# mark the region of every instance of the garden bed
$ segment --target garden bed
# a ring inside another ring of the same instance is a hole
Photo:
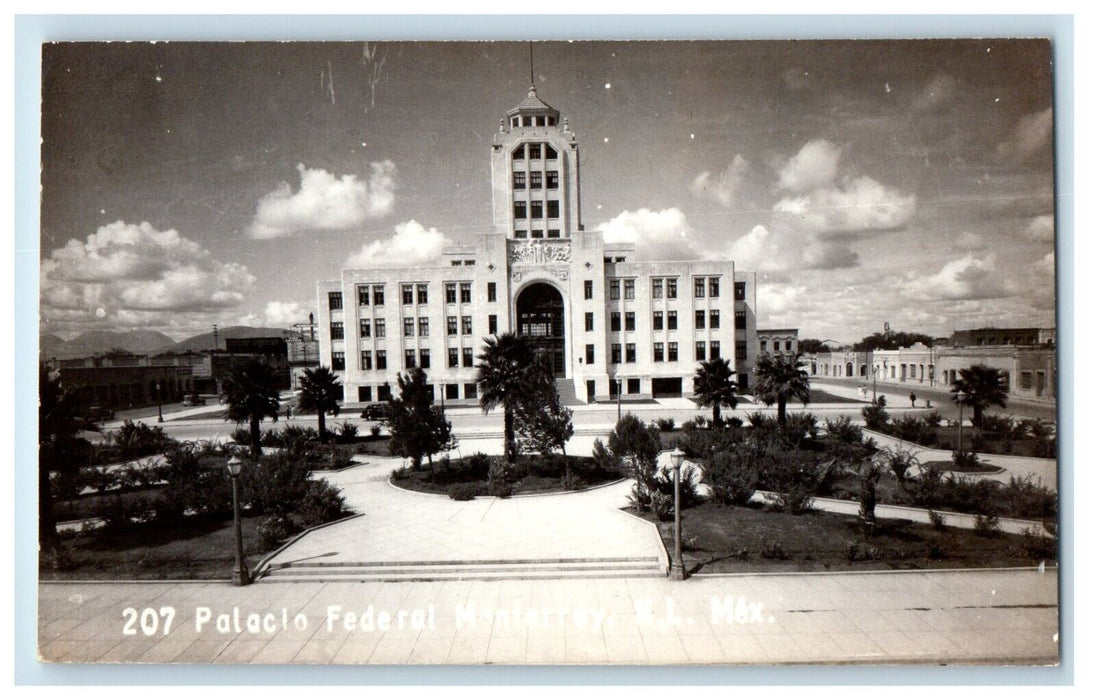
[[[798,515],[768,511],[761,507],[729,507],[709,503],[682,511],[683,564],[689,573],[734,573],[998,567],[1032,566],[1056,562],[1055,541],[1040,537],[948,528],[937,529],[930,525],[897,520],[880,520],[872,536],[866,536],[857,517],[817,512]],[[668,552],[674,552],[673,523],[657,523]]]
[[[619,480],[622,476],[619,472],[601,469],[592,457],[567,457],[572,477],[571,488],[565,488],[562,482],[563,457],[523,456],[506,469],[505,481],[511,495],[560,493],[587,489]],[[456,487],[461,487],[478,495],[494,495],[488,475],[492,463],[502,466],[502,457],[490,457],[476,455],[454,460],[435,460],[434,469],[424,463],[420,470],[403,469],[394,471],[391,481],[395,486],[418,492],[447,495]]]
[[[945,471],[967,475],[994,475],[1004,473],[1006,469],[983,461],[973,467],[964,465],[960,466],[952,461],[938,461],[933,461],[925,462],[921,464],[922,469],[936,468]]]

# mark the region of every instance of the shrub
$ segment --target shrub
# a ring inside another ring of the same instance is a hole
[[[834,420],[826,418],[825,425],[826,434],[839,443],[860,445],[863,441],[863,432],[859,425],[854,424],[848,416],[843,415]]]
[[[295,510],[295,514],[302,527],[312,527],[338,519],[345,511],[345,501],[336,487],[321,479],[309,481],[303,497]]]
[[[985,514],[975,514],[974,530],[977,535],[985,537],[992,537],[997,536],[1000,532],[1000,522],[997,516]]]
[[[657,426],[661,431],[666,432],[673,431],[675,427],[675,422],[673,418],[661,418],[656,421]]]
[[[976,453],[972,451],[962,451],[956,450],[952,452],[952,461],[957,468],[965,470],[973,470],[977,469],[980,463],[979,459]]]
[[[561,481],[561,486],[564,490],[573,491],[580,491],[585,489],[585,481],[581,476],[572,471],[572,472],[564,476]]]
[[[784,439],[792,446],[798,447],[806,440],[812,440],[817,438],[818,421],[815,415],[809,412],[793,412],[786,415],[786,422],[782,430]]]
[[[165,434],[161,426],[150,426],[144,423],[135,423],[127,419],[113,435],[113,444],[118,450],[120,459],[132,459],[152,455],[160,452],[174,441]]]
[[[859,501],[860,505],[859,514],[861,521],[871,526],[875,525],[875,510],[877,498],[876,488],[881,475],[880,465],[873,459],[866,459],[861,465],[859,474],[860,480]]]
[[[287,451],[264,456],[255,463],[247,465],[241,472],[242,501],[247,504],[258,514],[269,514],[287,517],[298,508],[308,492],[311,472],[307,461],[301,458],[301,454],[296,451]]]
[[[732,452],[716,452],[706,464],[703,480],[709,487],[712,499],[717,502],[726,505],[746,505],[756,490],[760,473],[760,452],[755,448],[744,446]]]
[[[790,559],[790,555],[784,548],[782,544],[779,540],[764,541],[760,550],[760,557],[767,559],[785,560]]]
[[[453,484],[448,490],[448,494],[451,499],[458,501],[469,501],[474,499],[478,493],[478,485],[474,483],[469,483],[465,482]]]
[[[885,396],[879,396],[868,406],[862,408],[861,413],[865,422],[865,426],[870,430],[881,431],[885,431],[889,422],[889,413],[885,410],[886,402]]]
[[[357,424],[348,421],[344,421],[337,426],[336,431],[339,440],[345,442],[352,442],[358,436],[359,428]]]
[[[410,467],[404,466],[392,470],[390,476],[391,480],[405,480],[409,478],[412,471]]]
[[[274,550],[286,539],[292,534],[290,524],[285,518],[278,516],[270,516],[262,521],[256,529],[257,545],[261,551],[266,552]]]
[[[370,427],[370,432],[371,436],[375,438],[380,436],[382,430],[381,425],[377,423],[373,423]]]
[[[661,522],[665,522],[673,519],[674,515],[674,500],[672,495],[664,493],[660,491],[652,491],[649,496],[650,500],[650,508],[654,516]]]
[[[492,466],[492,458],[481,452],[476,452],[469,457],[464,459],[462,463],[468,476],[478,480],[487,478]]]
[[[909,476],[910,470],[915,467],[919,467],[919,460],[913,455],[912,451],[892,448],[884,448],[882,451],[882,457],[886,466],[900,483],[904,483]]]
[[[929,544],[926,550],[926,556],[932,560],[943,560],[948,556],[944,547],[940,543],[934,542]]]
[[[1022,539],[1018,549],[1019,554],[1027,558],[1042,560],[1057,559],[1057,543],[1054,537],[1047,537],[1032,528],[1025,528],[1022,533]]]
[[[937,440],[936,428],[921,417],[910,415],[904,415],[891,423],[884,428],[888,433],[906,441],[912,442],[924,446],[932,446],[936,444]]]
[[[219,456],[203,455],[197,446],[190,444],[179,444],[166,451],[163,463],[154,470],[157,480],[166,482],[166,486],[160,490],[156,506],[158,519],[168,519],[189,514],[226,514],[231,512],[231,490],[223,459]],[[250,470],[245,467],[244,480]]]
[[[875,547],[863,542],[851,542],[846,545],[846,557],[849,562],[872,561],[879,558],[879,550]]]
[[[240,427],[233,430],[230,435],[230,439],[237,444],[245,446],[250,445],[251,438],[249,430],[242,427]]]
[[[929,520],[934,530],[941,531],[945,529],[946,525],[945,517],[941,514],[929,508],[928,513]]]
[[[1055,518],[1057,514],[1058,499],[1056,493],[1030,477],[1020,477],[1012,476],[1007,484],[999,484],[999,494],[996,500],[1000,505],[1002,512],[1006,512],[1014,517],[1043,519],[1048,518]]]

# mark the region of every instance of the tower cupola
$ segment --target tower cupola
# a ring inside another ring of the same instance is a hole
[[[536,87],[531,84],[526,98],[518,105],[507,112],[507,118],[506,122],[510,128],[537,127],[551,127],[556,126],[559,118],[559,112],[544,102],[537,96]]]

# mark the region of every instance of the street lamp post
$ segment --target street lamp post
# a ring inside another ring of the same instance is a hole
[[[622,417],[622,381],[623,381],[621,377],[617,377],[616,381],[618,393],[618,424]]]
[[[250,583],[248,571],[245,567],[243,548],[243,543],[238,492],[238,480],[243,464],[238,456],[234,455],[228,460],[227,467],[232,483],[235,543],[236,551],[236,558],[232,581],[234,586],[245,586]]]
[[[674,580],[684,580],[687,576],[683,566],[681,543],[681,518],[680,495],[680,475],[684,454],[678,446],[670,455],[674,478],[674,511],[675,515],[674,528],[674,558],[670,568],[670,577]]]
[[[876,401],[876,380],[878,371],[878,367],[873,363],[872,370],[872,399],[873,405]]]
[[[958,444],[958,453],[961,457],[963,453],[963,402],[967,395],[962,391],[958,391],[956,397],[959,407],[959,421]]]
[[[162,411],[162,404],[161,383],[157,380],[156,385],[156,389],[158,408],[158,422],[162,423],[164,421]]]

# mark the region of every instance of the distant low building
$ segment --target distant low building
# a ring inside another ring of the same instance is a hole
[[[948,340],[948,344],[952,347],[1016,346],[1034,346],[1055,347],[1055,328],[987,328],[961,330],[955,331]]]
[[[181,400],[183,396],[196,392],[194,368],[202,364],[206,357],[195,353],[167,354],[153,356],[118,353],[109,355],[51,361],[48,366],[59,373],[62,385],[76,394],[79,403],[85,406],[96,405],[116,409],[153,405],[159,401],[169,403]]]
[[[273,368],[279,381],[279,389],[289,389],[291,385],[288,346],[288,340],[284,337],[247,337],[245,338],[225,338],[225,344],[226,348],[225,352],[229,357],[240,356],[259,357]]]
[[[760,329],[756,330],[758,342],[758,357],[767,355],[789,359],[793,357],[799,352],[798,329]]]

